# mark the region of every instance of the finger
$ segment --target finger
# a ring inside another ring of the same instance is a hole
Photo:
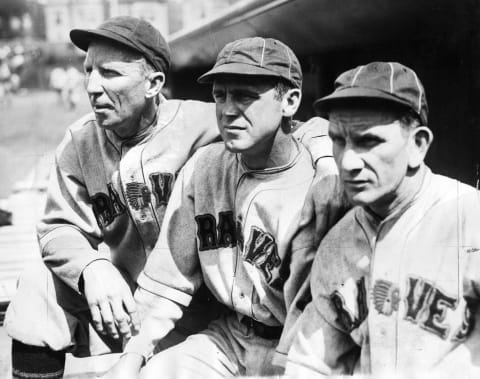
[[[128,314],[124,311],[120,297],[111,302],[111,307],[113,312],[113,316],[118,330],[123,337],[128,338],[131,336],[129,322],[130,318]]]
[[[102,334],[105,334],[105,329],[104,331],[101,313],[99,308],[97,304],[91,304],[89,306],[92,319],[92,323],[96,331]]]
[[[105,325],[106,332],[114,338],[118,338],[119,336],[117,329],[115,325],[114,319],[111,308],[110,303],[106,301],[105,301],[101,303],[100,304],[100,309],[103,321],[104,327]]]
[[[123,304],[126,311],[129,315],[131,324],[135,332],[138,332],[140,328],[140,318],[137,311],[136,307],[136,303],[133,297],[129,292],[128,296],[125,296],[123,300]]]

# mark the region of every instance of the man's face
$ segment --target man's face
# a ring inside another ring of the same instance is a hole
[[[393,112],[379,109],[359,108],[342,108],[333,108],[330,114],[329,134],[333,142],[333,153],[347,194],[352,204],[370,207],[374,211],[378,209],[387,209],[389,204],[402,196],[402,182],[407,174],[409,158],[409,152],[408,145],[411,138],[411,132],[397,120]]]
[[[140,118],[144,109],[146,102],[145,96],[148,85],[144,62],[140,59],[134,60],[130,52],[125,51],[100,41],[93,41],[89,46],[84,63],[85,79],[85,85],[98,125],[103,128],[114,131],[120,136],[124,137],[133,135],[137,130]]]
[[[282,117],[282,101],[276,97],[275,83],[267,79],[254,79],[247,77],[221,77],[213,81],[213,97],[216,103],[216,113],[218,126],[226,147],[230,152],[241,153],[250,156],[262,155],[270,146],[281,123]]]

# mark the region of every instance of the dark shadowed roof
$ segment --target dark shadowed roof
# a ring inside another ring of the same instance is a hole
[[[195,66],[212,64],[219,50],[227,43],[238,38],[257,35],[279,39],[292,47],[298,55],[315,54],[346,48],[409,39],[415,40],[431,30],[442,28],[455,17],[457,9],[462,1],[434,0],[275,0],[246,0],[238,3],[213,19],[208,19],[188,29],[182,30],[170,36],[170,42],[174,69],[182,69]]]

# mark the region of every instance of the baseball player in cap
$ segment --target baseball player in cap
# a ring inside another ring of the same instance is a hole
[[[225,311],[204,330],[190,337],[184,342],[154,355],[142,371],[142,378],[164,377],[173,378],[187,377],[216,378],[243,375],[262,375],[275,373],[278,369],[272,361],[286,315],[285,294],[295,291],[298,283],[291,283],[289,273],[296,255],[290,248],[290,241],[298,229],[302,205],[314,175],[312,160],[306,149],[291,136],[291,120],[301,101],[302,72],[297,58],[289,47],[275,39],[255,37],[238,40],[228,44],[221,50],[213,68],[198,79],[202,83],[212,83],[218,125],[223,141],[198,150],[182,169],[172,192],[159,239],[138,279],[139,286],[135,294],[138,308],[144,316],[139,333],[131,338],[120,361],[106,376],[113,378],[132,378],[136,376],[143,362],[149,359],[154,345],[170,332],[203,282],[219,302],[225,305]]]
[[[73,44],[87,52],[84,64],[87,91],[93,112],[71,126],[57,151],[55,168],[52,173],[45,213],[38,227],[38,235],[44,263],[35,264],[22,275],[16,295],[7,311],[5,326],[13,340],[12,349],[13,375],[25,378],[43,375],[53,378],[62,376],[66,351],[80,357],[122,350],[123,343],[138,326],[138,314],[132,294],[136,279],[157,240],[165,210],[177,172],[196,149],[219,138],[214,105],[195,101],[166,100],[160,93],[170,64],[169,48],[160,33],[149,23],[133,17],[117,17],[108,20],[93,30],[74,29],[70,35]],[[200,289],[185,315],[170,335],[162,340],[161,348],[182,340],[187,334],[204,328],[216,308],[206,292]],[[322,122],[317,118],[299,128],[296,135],[308,146],[321,170],[334,165],[327,137],[320,138],[326,131],[316,127]]]
[[[478,306],[480,282],[480,197],[475,188],[432,172],[423,162],[433,137],[428,125],[428,110],[424,87],[413,70],[396,62],[375,62],[347,71],[338,77],[332,94],[317,101],[316,108],[329,115],[329,133],[334,143],[334,155],[345,192],[354,206],[328,233],[321,243],[312,268],[311,285],[313,299],[301,316],[297,335],[288,355],[287,374],[293,377],[304,377],[318,373],[325,375],[359,373],[388,378],[395,374],[404,377],[478,377],[480,370],[480,343]]]
[[[169,48],[159,31],[146,21],[131,17],[118,17],[107,20],[94,30],[71,30],[70,38],[76,46],[87,52],[84,64],[87,91],[93,112],[80,119],[70,127],[57,150],[55,166],[52,172],[46,209],[38,228],[38,235],[43,261],[24,272],[19,282],[18,290],[6,313],[5,326],[12,339],[13,376],[24,378],[62,378],[66,351],[81,356],[122,350],[122,338],[128,338],[132,329],[139,325],[133,294],[134,283],[156,241],[176,174],[196,148],[218,139],[214,105],[195,101],[166,100],[160,93],[170,64]],[[208,319],[208,312],[202,312],[202,318],[191,318],[184,328],[196,330],[193,321],[203,322]],[[99,249],[101,242],[108,249]]]

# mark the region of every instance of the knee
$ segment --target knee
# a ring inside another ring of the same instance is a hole
[[[17,283],[17,287],[26,286],[38,289],[40,283],[44,283],[46,278],[49,276],[49,271],[42,261],[36,261],[35,263],[28,265],[20,275]]]

